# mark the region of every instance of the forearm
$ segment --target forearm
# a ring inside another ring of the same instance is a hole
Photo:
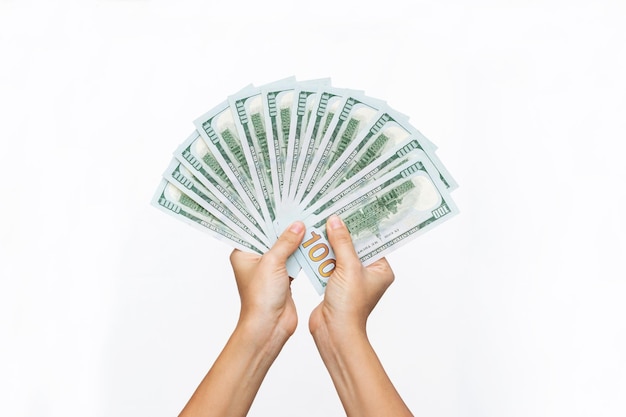
[[[260,331],[253,323],[240,322],[212,367],[199,386],[181,413],[179,417],[242,416],[246,415],[267,372],[290,335],[276,327],[269,332]]]
[[[321,356],[329,372],[347,415],[363,417],[372,416],[413,416],[393,385],[371,345],[364,330],[352,329],[347,331],[337,332],[329,331],[328,327],[322,326],[313,333],[314,339]]]

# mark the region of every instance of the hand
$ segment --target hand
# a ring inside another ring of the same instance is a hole
[[[305,228],[303,222],[295,222],[281,235],[269,251],[262,256],[235,250],[231,253],[230,260],[235,276],[241,301],[241,308],[239,321],[241,325],[249,324],[261,333],[277,330],[289,337],[294,332],[297,325],[297,318],[295,306],[291,294],[290,283],[292,278],[287,275],[286,260],[297,248],[304,236]]]
[[[336,266],[328,281],[323,301],[314,309],[310,317],[309,324],[310,331],[314,334],[323,326],[329,331],[342,333],[349,329],[365,332],[367,318],[377,303],[394,279],[394,274],[385,258],[380,259],[367,267],[363,266],[355,251],[348,229],[338,216],[332,215],[328,220],[326,226],[328,239],[336,256]]]
[[[328,281],[323,301],[313,311],[309,320],[309,327],[319,352],[328,370],[347,415],[363,417],[394,416],[413,416],[391,382],[367,337],[366,330],[367,318],[388,287],[393,281],[394,275],[387,261],[383,258],[367,267],[363,266],[355,251],[348,229],[339,217],[331,216],[327,221],[327,236],[336,256],[336,266]]]
[[[297,316],[290,289],[290,280],[286,268],[286,260],[296,249],[303,238],[305,229],[302,222],[295,222],[278,239],[270,250],[262,256],[242,252],[237,250],[233,251],[230,258],[241,299],[241,308],[239,322],[221,353],[180,414],[180,417],[203,416],[246,416],[254,398],[269,368],[279,353],[287,339],[294,333],[297,323]]]

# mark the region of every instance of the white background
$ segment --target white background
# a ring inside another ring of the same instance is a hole
[[[258,85],[293,75],[300,79],[331,77],[335,86],[360,89],[410,116],[413,125],[439,146],[438,155],[461,185],[453,196],[462,213],[389,256],[397,279],[370,318],[371,341],[401,395],[417,416],[626,416],[626,221],[625,169],[626,113],[626,4],[622,1],[317,1],[299,5],[294,2],[93,1],[68,2],[0,0],[0,167],[2,174],[0,209],[0,416],[173,416],[179,412],[225,343],[237,319],[238,299],[228,260],[229,247],[149,206],[149,201],[174,150],[193,129],[192,120],[250,82]],[[292,284],[301,324],[266,377],[250,416],[340,416],[343,410],[307,329],[308,313],[320,300],[304,275]]]

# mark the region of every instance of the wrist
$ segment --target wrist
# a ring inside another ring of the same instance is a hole
[[[365,323],[362,323],[357,320],[335,320],[327,318],[323,313],[314,321],[310,321],[310,331],[316,344],[323,349],[331,349],[340,353],[345,351],[349,351],[354,344],[364,342],[369,343],[367,336]]]
[[[286,329],[279,320],[268,319],[259,316],[241,315],[236,327],[235,332],[239,333],[246,341],[251,346],[259,350],[267,348],[280,350],[293,333],[290,329]]]

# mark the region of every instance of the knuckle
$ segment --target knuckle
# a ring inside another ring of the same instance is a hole
[[[230,255],[229,260],[231,264],[232,265],[236,264],[238,259],[239,259],[239,255],[240,251],[236,249],[232,251]]]
[[[279,255],[275,249],[274,247],[273,249],[267,252],[263,255],[262,260],[266,263],[274,264],[278,262],[279,260]]]
[[[279,244],[282,243],[289,247],[296,246],[299,242],[296,236],[290,233],[284,233],[286,234],[283,234],[279,237],[278,242]]]
[[[388,271],[384,276],[385,281],[389,287],[395,280],[395,275],[392,270],[388,270]]]
[[[345,245],[349,244],[352,245],[352,240],[350,234],[346,231],[340,231],[342,232],[336,234],[335,237],[336,242],[340,244]]]
[[[362,266],[361,262],[357,259],[353,258],[347,259],[337,259],[337,266],[335,270],[336,271],[338,270],[350,276],[360,274],[362,273]]]
[[[351,257],[343,262],[346,266],[346,270],[347,269],[351,271],[360,272],[363,268],[363,266],[359,258],[355,257]]]

